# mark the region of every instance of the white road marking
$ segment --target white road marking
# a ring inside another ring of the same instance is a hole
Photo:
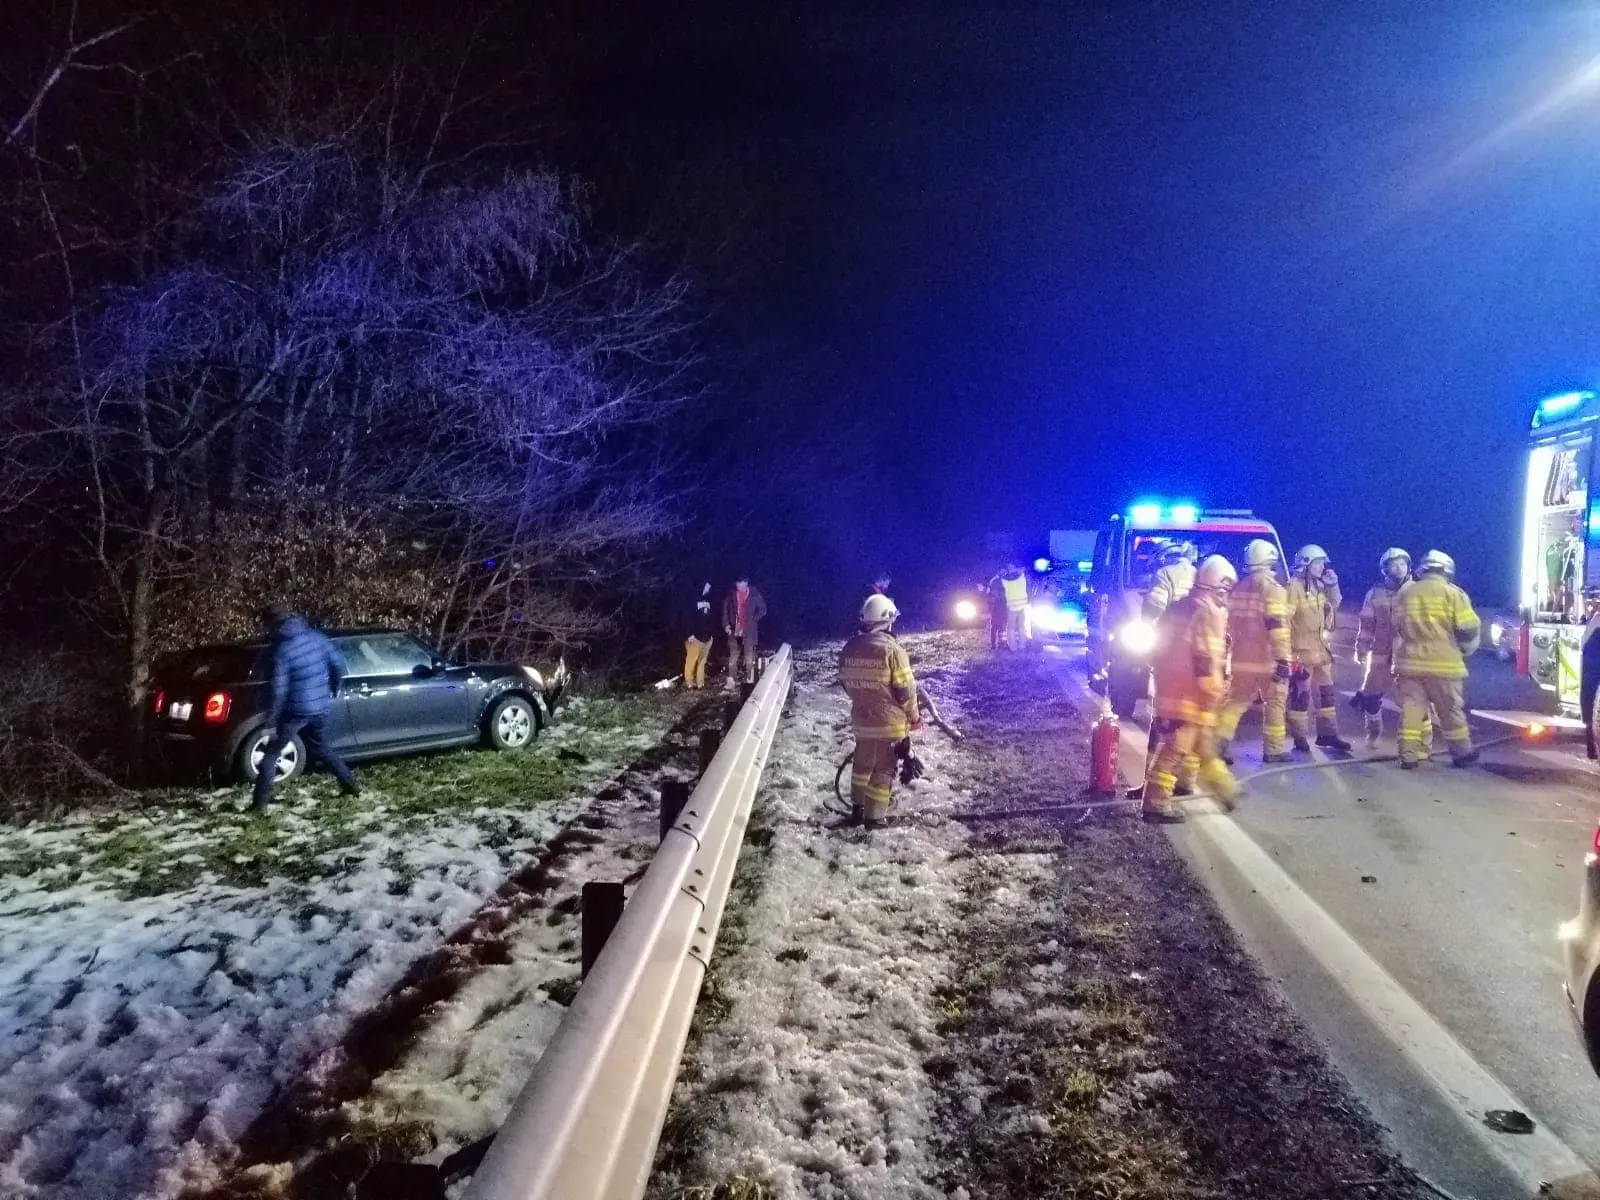
[[[1230,863],[1330,974],[1386,1040],[1429,1081],[1487,1151],[1536,1194],[1583,1200],[1600,1197],[1600,1180],[1566,1144],[1540,1123],[1531,1135],[1498,1135],[1482,1124],[1482,1113],[1500,1108],[1528,1112],[1527,1107],[1474,1058],[1448,1030],[1435,1019],[1235,822],[1227,817],[1213,801],[1202,799],[1185,803],[1188,814],[1205,818],[1188,822],[1188,827]],[[1145,732],[1132,723],[1122,723],[1119,768],[1129,782],[1142,780],[1145,772]],[[1095,698],[1075,675],[1073,689],[1092,702]],[[1554,1192],[1540,1189],[1558,1183]]]

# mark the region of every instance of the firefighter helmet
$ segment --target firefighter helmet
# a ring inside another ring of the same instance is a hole
[[[863,626],[890,625],[899,615],[897,608],[889,597],[875,592],[867,598],[861,610],[860,621]]]
[[[1405,549],[1397,547],[1391,547],[1386,549],[1380,559],[1380,570],[1386,570],[1390,562],[1403,558],[1409,567],[1412,558]]]
[[[1424,555],[1419,567],[1419,573],[1439,572],[1447,579],[1453,579],[1455,572],[1455,564],[1450,555],[1438,550],[1430,550]]]
[[[1319,559],[1328,560],[1328,554],[1319,544],[1307,544],[1301,548],[1296,557],[1296,568],[1302,568]]]
[[[1270,541],[1258,538],[1251,541],[1245,546],[1245,561],[1248,568],[1257,569],[1275,566],[1279,562],[1280,556],[1278,548]]]
[[[1197,570],[1194,584],[1194,588],[1225,591],[1233,586],[1237,581],[1237,572],[1233,565],[1223,556],[1214,554],[1207,557]]]

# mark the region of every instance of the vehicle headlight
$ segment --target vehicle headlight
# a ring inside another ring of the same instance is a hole
[[[1498,622],[1494,622],[1490,624],[1489,636],[1491,645],[1498,646],[1502,641],[1505,631],[1503,626]]]
[[[956,618],[961,621],[971,621],[976,619],[978,615],[978,605],[970,599],[961,599],[955,604],[954,611]]]
[[[1046,631],[1055,632],[1061,628],[1059,610],[1051,605],[1041,603],[1030,606],[1030,617],[1034,626]]]
[[[1129,653],[1142,656],[1153,650],[1156,644],[1156,630],[1153,623],[1138,617],[1127,622],[1118,629],[1118,640]]]
[[[1080,609],[1073,607],[1067,607],[1060,610],[1062,632],[1070,634],[1083,634],[1087,632],[1087,621],[1086,616]]]

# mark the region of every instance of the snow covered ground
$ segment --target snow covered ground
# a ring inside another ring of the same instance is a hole
[[[681,707],[672,699],[633,705],[575,701],[557,726],[524,757],[462,753],[376,765],[361,771],[367,794],[355,802],[339,800],[325,780],[292,784],[268,818],[239,814],[241,793],[222,791],[109,817],[91,815],[0,832],[0,1196],[23,1198],[167,1197],[210,1178],[276,1086],[305,1069],[424,952],[586,805],[595,785],[660,737]]]
[[[835,683],[836,643],[800,654],[790,712],[781,728],[757,809],[759,826],[772,831],[756,885],[729,922],[712,967],[720,1016],[703,1034],[682,1074],[669,1136],[650,1196],[676,1197],[688,1186],[722,1185],[729,1195],[906,1200],[946,1197],[933,1156],[938,1095],[923,1062],[940,1050],[948,1023],[959,1015],[944,996],[957,943],[967,831],[947,817],[971,798],[949,782],[952,747],[932,731],[918,745],[929,776],[910,788],[897,788],[896,810],[912,818],[899,827],[867,833],[834,829],[833,771],[851,745],[847,702]],[[949,720],[959,726],[963,713],[943,685],[968,650],[947,634],[906,637],[916,668]]]

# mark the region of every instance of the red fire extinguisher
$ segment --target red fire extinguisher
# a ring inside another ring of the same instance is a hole
[[[1530,628],[1529,621],[1525,618],[1519,627],[1515,669],[1518,676],[1527,676],[1531,674],[1531,661]]]
[[[1116,717],[1112,712],[1106,711],[1094,724],[1091,731],[1090,747],[1091,751],[1091,788],[1097,794],[1104,796],[1115,795],[1118,789],[1117,767],[1120,730]]]

